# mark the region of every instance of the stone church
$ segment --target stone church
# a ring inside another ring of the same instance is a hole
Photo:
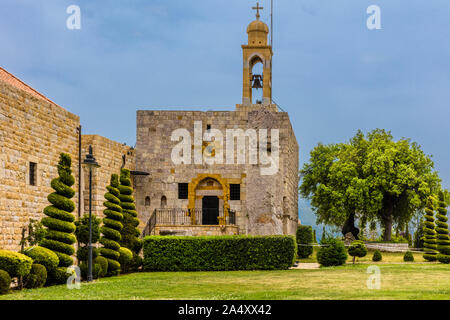
[[[81,216],[87,212],[87,196],[86,173],[81,165],[90,144],[101,167],[93,173],[93,213],[102,218],[104,195],[111,173],[118,173],[122,166],[131,170],[142,234],[178,235],[295,234],[298,223],[298,144],[287,113],[280,111],[272,99],[272,46],[268,43],[269,27],[260,20],[258,11],[256,20],[247,25],[248,43],[242,46],[243,68],[242,103],[237,104],[234,111],[183,111],[137,110],[136,147],[130,147],[97,135],[82,135],[79,117],[65,110],[0,67],[0,248],[17,250],[23,230],[30,218],[39,219],[43,216],[42,210],[48,204],[47,195],[52,192],[50,181],[55,176],[59,152],[72,154],[73,173],[77,182],[73,187],[77,192],[74,199],[77,209],[74,214]],[[256,74],[256,65],[262,68],[261,74]],[[254,96],[262,91],[261,100]]]

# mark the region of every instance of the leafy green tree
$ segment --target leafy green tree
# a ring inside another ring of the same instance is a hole
[[[447,213],[447,205],[445,202],[445,194],[441,191],[439,194],[438,204],[436,217],[437,219],[436,223],[437,241],[437,248],[439,252],[437,256],[437,260],[443,263],[450,263],[450,243],[449,230],[447,220],[448,222]]]
[[[435,228],[434,219],[433,214],[434,216],[433,208],[434,210],[433,202],[433,198],[430,196],[428,199],[424,217],[425,218],[424,225],[424,231],[425,235],[424,244],[425,252],[423,255],[424,259],[431,261],[436,261],[438,252],[437,249],[436,233]]]
[[[120,193],[118,197],[119,197],[123,215],[123,228],[121,231],[121,238],[120,245],[129,249],[137,255],[140,251],[143,244],[141,239],[139,238],[140,232],[137,227],[140,223],[136,209],[134,201],[134,197],[132,196],[133,190],[131,186],[130,170],[122,168],[120,176],[120,184],[118,187]]]
[[[317,222],[328,224],[344,228],[343,233],[352,232],[356,237],[359,230],[351,224],[357,218],[365,223],[375,221],[380,223],[384,231],[383,240],[390,241],[394,223],[404,227],[409,222],[414,212],[425,207],[427,197],[438,192],[441,188],[439,175],[434,170],[434,165],[430,157],[424,154],[419,145],[407,139],[394,141],[391,133],[377,128],[365,136],[360,130],[348,143],[326,145],[320,144],[311,151],[310,162],[305,164],[300,173],[302,181],[300,188],[300,194],[304,197],[309,199],[317,217]]]

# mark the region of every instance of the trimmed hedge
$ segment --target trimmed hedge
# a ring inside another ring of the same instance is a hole
[[[71,187],[76,182],[72,175],[71,164],[71,158],[69,154],[61,153],[59,162],[57,167],[59,176],[51,181],[51,186],[55,191],[48,196],[48,201],[52,204],[45,208],[44,212],[47,216],[40,221],[47,229],[45,237],[39,244],[41,246],[51,250],[59,257],[59,267],[67,267],[73,264],[73,260],[71,257],[75,251],[73,245],[76,241],[76,237],[72,234],[76,229],[74,222],[75,218],[72,213],[75,208],[75,203],[70,199],[74,196],[75,192]]]
[[[204,236],[200,237],[178,236],[149,236],[144,239],[144,258],[143,267],[145,271],[216,271],[239,270],[278,270],[287,269],[293,265],[297,252],[295,237],[291,236]]]
[[[99,275],[100,279],[102,277],[104,277],[107,275],[108,267],[108,260],[105,258],[101,256],[99,256],[94,260],[94,264],[98,264],[101,268]]]
[[[437,256],[437,260],[442,263],[446,263],[446,264],[450,263],[450,242],[448,221],[447,214],[447,206],[444,198],[444,194],[441,190],[439,194],[437,212],[436,216],[437,220],[436,222],[437,242],[437,248],[439,252]]]
[[[33,259],[34,263],[36,263],[44,266],[48,272],[49,271],[54,269],[58,266],[59,262],[59,259],[57,255],[52,251],[46,248],[38,246],[36,246],[25,249],[23,253],[24,254]]]
[[[131,266],[131,264],[133,257],[133,252],[127,248],[123,247],[122,246],[119,250],[120,255],[119,260],[118,260],[121,266],[121,272],[124,273],[128,273]]]
[[[310,226],[305,226],[301,225],[297,227],[296,237],[298,248],[298,257],[301,258],[308,258],[313,252],[313,247],[311,246],[306,246],[314,241],[313,238],[313,234],[312,227]]]
[[[10,287],[11,283],[11,278],[7,271],[1,270],[0,271],[0,294],[5,294],[9,292]]]
[[[319,250],[317,254],[317,260],[320,265],[325,267],[330,266],[339,266],[345,264],[348,256],[346,252],[344,243],[341,240],[332,238],[330,239],[323,240],[321,244],[323,245]]]
[[[33,264],[30,272],[24,279],[25,288],[31,289],[34,288],[38,288],[43,287],[46,282],[47,278],[47,271],[45,267],[43,265],[39,264]]]
[[[120,193],[118,189],[119,184],[118,175],[112,173],[110,181],[110,185],[106,187],[108,191],[104,196],[107,201],[103,202],[106,208],[103,212],[106,218],[103,219],[103,227],[100,228],[102,235],[99,242],[104,246],[99,250],[102,257],[108,260],[107,275],[110,276],[120,274],[120,265],[118,261],[120,254],[118,251],[120,247],[119,241],[121,240],[121,236],[120,231],[122,230],[123,226],[121,222],[123,220],[122,209],[120,206],[120,201],[119,197]]]
[[[0,269],[5,270],[11,277],[15,277],[26,276],[30,272],[33,261],[31,258],[23,254],[11,251],[4,250],[0,250]]]
[[[434,209],[433,201],[433,197],[429,197],[427,201],[427,205],[425,209],[424,233],[425,233],[424,248],[425,253],[423,255],[424,259],[431,261],[436,261],[438,252],[437,249],[437,244],[435,226],[433,214],[434,215],[433,209]]]
[[[120,203],[122,209],[123,219],[122,223],[123,227],[120,232],[121,238],[119,242],[121,247],[125,247],[129,249],[134,253],[139,254],[143,244],[140,238],[140,230],[137,228],[140,222],[137,217],[138,215],[134,201],[134,197],[132,196],[133,190],[131,183],[130,172],[128,169],[122,168],[120,172],[120,185],[118,186]]]
[[[381,261],[382,259],[382,255],[380,251],[381,250],[376,249],[373,255],[372,260],[372,261],[377,262]]]
[[[404,256],[403,259],[406,262],[412,262],[414,261],[414,257],[412,252],[411,251],[407,251]]]

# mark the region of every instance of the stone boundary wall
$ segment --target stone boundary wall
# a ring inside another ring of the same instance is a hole
[[[377,249],[383,252],[406,252],[409,248],[409,247],[408,243],[375,243],[365,242],[367,248],[372,250],[376,250]]]
[[[239,230],[237,226],[230,226],[230,225],[222,227],[220,226],[205,226],[207,225],[197,226],[181,225],[177,226],[171,225],[157,225],[155,228],[155,235],[165,235],[188,236],[210,236],[233,235],[239,235]],[[165,233],[171,233],[169,234],[163,234]]]
[[[58,106],[42,96],[18,88],[0,80],[0,244],[0,248],[8,250],[19,250],[22,227],[27,226],[30,218],[38,220],[44,216],[43,209],[50,204],[47,199],[48,194],[54,191],[50,186],[51,180],[57,176],[57,165],[61,151],[72,155],[72,169],[76,182],[73,187],[77,193],[72,199],[78,207],[78,129],[80,122],[79,117]],[[36,185],[30,185],[30,162],[36,163]]]
[[[120,170],[123,163],[122,156],[125,155],[125,168],[131,170],[135,170],[135,150],[131,147],[98,135],[82,135],[82,162],[88,153],[89,145],[92,145],[94,156],[100,167],[94,171],[93,175],[92,184],[93,191],[92,198],[92,211],[98,218],[104,218],[103,211],[105,208],[103,205],[104,200],[104,195],[107,191],[106,186],[110,184],[110,178],[113,173],[120,175]],[[82,191],[83,189],[81,215],[89,214],[89,171],[82,167]]]

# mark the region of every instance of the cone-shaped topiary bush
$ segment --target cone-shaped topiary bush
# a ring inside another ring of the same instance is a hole
[[[376,249],[373,255],[372,260],[372,261],[377,262],[381,261],[382,259],[382,255],[380,251],[381,250]]]
[[[118,175],[114,174],[111,177],[110,185],[106,187],[108,191],[104,196],[107,201],[103,203],[106,208],[103,212],[105,216],[103,220],[103,225],[101,229],[102,237],[100,238],[100,242],[103,246],[100,250],[100,254],[108,260],[108,266],[107,275],[111,276],[120,274],[120,263],[118,262],[120,255],[119,250],[120,246],[119,242],[121,239],[121,231],[123,227],[122,223],[123,217],[119,198],[120,194],[118,188],[119,186]]]
[[[325,239],[322,239],[321,243],[322,245],[319,250],[317,254],[317,260],[320,265],[325,267],[330,266],[339,266],[345,264],[348,256],[347,255],[344,243],[338,239],[329,238]]]
[[[134,202],[134,197],[132,196],[133,190],[131,184],[130,171],[127,169],[121,169],[119,190],[120,194],[119,197],[123,215],[123,228],[121,232],[122,238],[120,242],[120,245],[129,249],[133,252],[137,254],[139,253],[142,247],[143,241],[139,238],[140,232],[137,227],[140,223]]]
[[[404,256],[403,259],[406,262],[414,262],[414,257],[412,252],[411,251],[407,251]]]
[[[436,224],[437,240],[437,248],[439,252],[437,256],[437,260],[443,263],[450,263],[450,243],[449,230],[447,220],[448,220],[447,216],[447,211],[444,197],[444,193],[441,191],[439,194],[439,198],[436,218],[437,218]]]
[[[425,210],[424,232],[425,233],[424,248],[425,252],[423,256],[425,260],[432,261],[436,261],[438,251],[436,251],[437,247],[436,234],[433,214],[433,198],[429,196]]]
[[[10,288],[11,282],[11,278],[9,274],[5,271],[0,269],[0,295],[8,293]]]
[[[51,180],[51,187],[56,191],[48,196],[48,200],[52,204],[44,209],[44,213],[48,216],[41,220],[42,224],[47,228],[44,239],[40,241],[40,246],[51,250],[59,257],[59,267],[67,267],[73,265],[73,260],[71,257],[75,251],[73,245],[76,241],[76,236],[72,233],[75,231],[74,216],[72,213],[75,208],[74,202],[70,200],[76,192],[70,187],[76,182],[72,175],[71,164],[71,158],[69,154],[61,153],[58,168],[59,177]]]

